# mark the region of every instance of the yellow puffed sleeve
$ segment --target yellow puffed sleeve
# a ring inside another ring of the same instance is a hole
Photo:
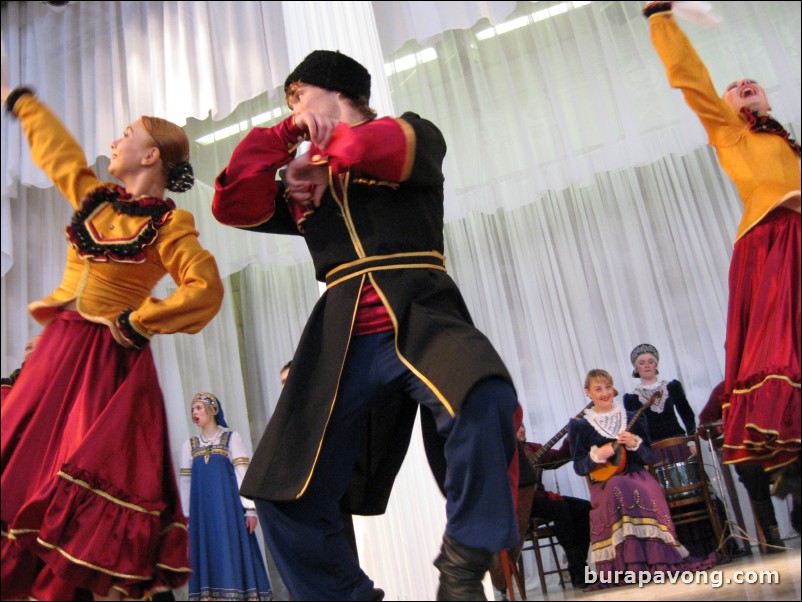
[[[681,90],[687,103],[696,114],[707,132],[711,144],[715,146],[728,146],[736,143],[742,136],[745,129],[745,124],[716,91],[707,69],[686,35],[676,22],[671,12],[660,12],[649,17],[650,34],[653,44],[664,66],[671,86]]]
[[[214,257],[202,247],[199,241],[192,214],[182,210],[175,210],[168,223],[160,228],[154,251],[179,288],[173,294],[162,300],[152,297],[147,298],[143,304],[132,312],[129,319],[132,327],[144,336],[149,337],[153,334],[168,334],[178,332],[195,333],[201,330],[217,313],[221,307],[224,289]]]
[[[76,209],[87,194],[104,184],[88,166],[84,152],[81,147],[51,110],[32,94],[23,96],[14,104],[14,113],[18,118],[29,145],[32,158],[35,164],[40,167]]]

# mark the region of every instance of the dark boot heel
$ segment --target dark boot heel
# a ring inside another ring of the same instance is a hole
[[[485,551],[465,546],[444,535],[441,551],[434,564],[440,571],[439,586],[436,599],[440,601],[453,600],[486,600],[482,581],[486,572],[491,568],[495,555]]]

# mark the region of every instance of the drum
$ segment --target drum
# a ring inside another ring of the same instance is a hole
[[[655,471],[655,477],[664,490],[669,490],[698,483],[702,480],[701,475],[698,458],[694,457],[686,461],[674,463],[659,467]],[[699,492],[692,490],[682,492],[669,494],[665,495],[668,500],[673,500],[696,496]]]

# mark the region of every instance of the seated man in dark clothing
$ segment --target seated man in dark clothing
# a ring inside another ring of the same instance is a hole
[[[538,443],[526,442],[526,430],[522,424],[517,433],[519,444],[519,487],[535,484],[535,492],[531,516],[554,522],[554,530],[559,543],[566,552],[572,586],[580,588],[585,586],[584,575],[590,540],[589,513],[592,505],[586,500],[565,496],[546,490],[542,482],[542,470],[547,469],[556,469],[571,460],[569,441],[565,439],[562,446],[555,450],[550,449],[536,457],[542,445]]]

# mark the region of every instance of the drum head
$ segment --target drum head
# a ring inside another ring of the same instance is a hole
[[[655,470],[655,477],[663,489],[667,491],[673,489],[687,486],[701,482],[701,473],[697,458],[690,458],[689,460],[666,465],[660,467]],[[689,491],[667,494],[667,499],[675,499],[696,496],[696,491]]]

